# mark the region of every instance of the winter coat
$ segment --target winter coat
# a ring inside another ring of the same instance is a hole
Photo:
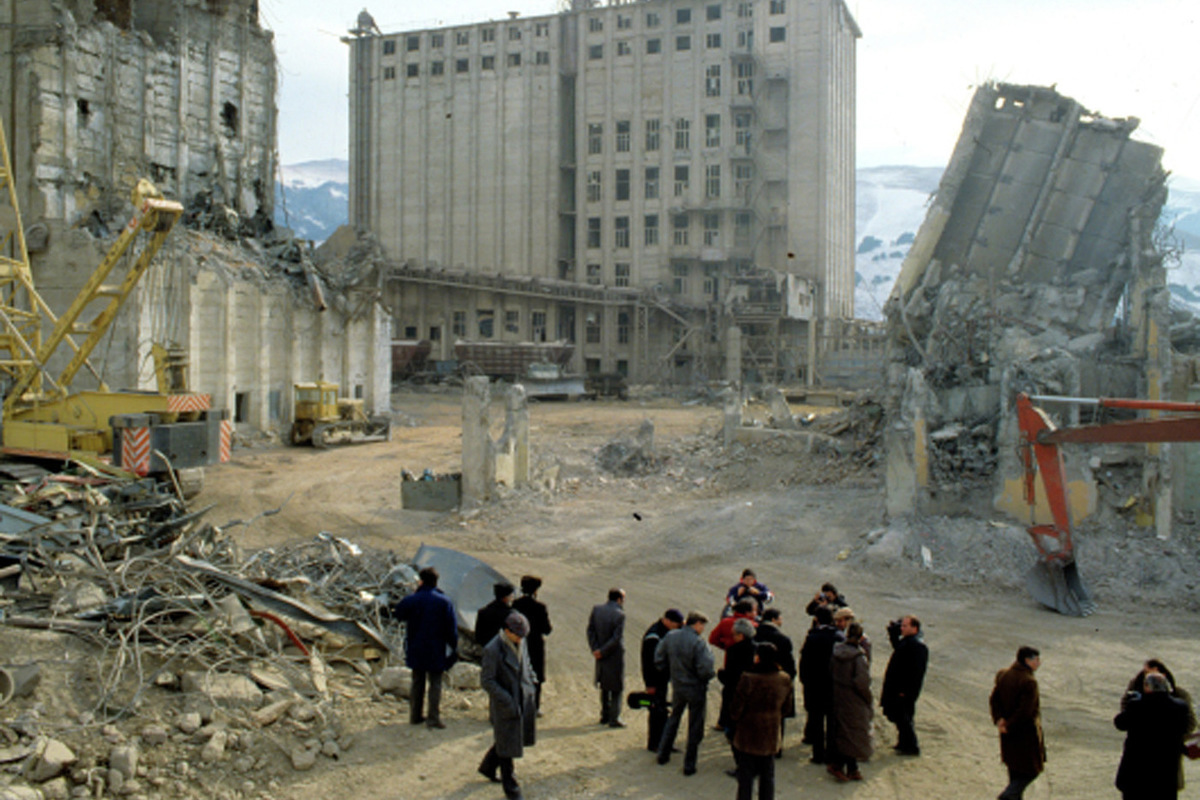
[[[1124,793],[1150,798],[1176,796],[1183,745],[1188,723],[1188,707],[1184,702],[1166,693],[1154,692],[1130,698],[1123,709],[1114,719],[1115,728],[1127,732],[1122,755],[1115,782],[1116,787]]]
[[[523,595],[513,603],[512,609],[524,615],[530,624],[530,631],[525,640],[529,653],[530,661],[538,680],[539,685],[545,683],[545,636],[551,635],[552,627],[546,605],[530,595]]]
[[[839,754],[858,760],[867,760],[874,754],[871,736],[873,712],[873,697],[871,689],[870,664],[865,653],[859,645],[840,641],[834,648],[830,664],[833,686],[833,717],[835,721],[836,747]]]
[[[755,645],[753,639],[744,639],[731,645],[726,652],[726,663],[724,668],[718,671],[717,676],[722,685],[720,712],[718,718],[718,725],[727,729],[732,728],[732,722],[729,716],[729,712],[740,678],[754,667]]]
[[[805,709],[813,712],[829,709],[832,699],[832,681],[829,668],[833,650],[842,635],[833,626],[819,626],[810,630],[801,649],[799,667],[799,677],[804,689],[803,696]]]
[[[495,599],[477,611],[473,635],[475,643],[481,647],[486,646],[497,633],[504,627],[504,623],[512,610],[511,605],[499,599]]]
[[[703,692],[715,674],[714,660],[711,652],[705,642],[696,632],[694,628],[684,626],[667,634],[657,646],[655,654],[655,664],[658,669],[666,669],[669,673],[673,694]]]
[[[725,650],[733,644],[733,626],[738,619],[747,619],[757,626],[757,621],[754,613],[744,614],[735,614],[720,620],[710,633],[708,643],[720,649]]]
[[[918,698],[922,689],[928,663],[928,649],[919,634],[893,640],[894,651],[886,668],[881,694],[881,705],[885,715],[890,719],[912,715]]]
[[[496,755],[502,758],[520,758],[523,754],[523,747],[535,745],[536,739],[536,709],[535,705],[536,681],[524,641],[515,649],[503,634],[499,634],[484,646],[480,677],[481,687],[488,693],[490,702],[490,720],[493,731]]]
[[[621,604],[616,601],[611,601],[593,607],[587,627],[587,637],[590,651],[600,651],[601,655],[595,662],[594,681],[602,690],[618,692],[623,691],[624,664],[623,636],[625,620],[625,614]]]
[[[771,672],[748,672],[743,674],[738,683],[731,702],[729,714],[734,730],[732,745],[736,750],[753,755],[764,756],[774,755],[779,752],[782,742],[782,731],[781,727],[783,712],[789,705],[794,706],[794,683],[783,671],[776,670]]]
[[[1040,717],[1040,696],[1037,682],[1032,669],[1023,663],[1017,662],[1011,666],[998,672],[993,690],[989,700],[993,722],[1005,720],[1007,732],[1000,734],[1001,758],[1004,764],[1015,773],[1027,776],[1040,774],[1043,770],[1046,759],[1043,734]]]
[[[393,618],[405,624],[405,662],[408,668],[430,672],[441,672],[453,664],[452,654],[456,653],[458,638],[456,613],[452,601],[438,588],[419,585],[416,591],[402,599],[393,610]]]
[[[1197,720],[1193,704],[1189,693],[1177,685],[1174,677],[1168,669],[1164,673],[1172,687],[1171,695],[1185,703],[1188,711],[1188,720],[1184,739],[1195,730],[1197,725]],[[1144,692],[1145,688],[1144,681],[1146,673],[1143,669],[1129,683],[1126,694],[1122,696],[1121,710],[1124,711],[1130,698]],[[1178,771],[1178,788],[1181,792],[1185,787],[1185,776],[1182,762],[1181,760]]]
[[[640,660],[643,683],[647,689],[654,688],[659,692],[665,694],[669,685],[669,672],[665,669],[659,669],[655,663],[655,653],[658,645],[671,630],[659,619],[648,628],[643,637],[641,645]]]
[[[797,675],[797,667],[795,657],[794,645],[791,638],[782,633],[779,627],[774,624],[764,622],[758,627],[755,638],[756,644],[771,643],[776,647],[778,662],[781,669],[793,682]],[[785,718],[792,718],[796,716],[794,691],[788,705],[784,712]]]

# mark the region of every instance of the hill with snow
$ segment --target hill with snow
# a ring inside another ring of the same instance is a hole
[[[279,226],[289,228],[299,237],[320,243],[348,220],[348,162],[339,158],[301,163],[281,167],[283,181],[276,184],[275,223]]]

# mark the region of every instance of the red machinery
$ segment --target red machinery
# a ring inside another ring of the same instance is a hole
[[[1032,523],[1035,504],[1035,477],[1040,472],[1053,520],[1052,524],[1031,524],[1027,529],[1042,558],[1029,575],[1028,589],[1039,602],[1069,616],[1085,616],[1094,610],[1095,604],[1079,575],[1076,566],[1060,443],[1139,443],[1200,441],[1200,404],[1115,398],[1094,399],[1050,396],[1029,396],[1022,393],[1017,396],[1017,413],[1022,442],[1020,449],[1024,470],[1024,487]],[[1178,412],[1184,416],[1139,419],[1058,429],[1034,402],[1071,404],[1113,409]]]

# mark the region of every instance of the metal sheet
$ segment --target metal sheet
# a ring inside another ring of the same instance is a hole
[[[473,557],[455,550],[422,544],[414,557],[414,563],[419,569],[429,566],[435,567],[439,574],[438,586],[454,602],[460,628],[473,633],[476,613],[494,599],[493,584],[509,580],[489,565]]]

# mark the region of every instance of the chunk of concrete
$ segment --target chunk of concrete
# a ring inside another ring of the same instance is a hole
[[[411,670],[406,667],[385,667],[376,677],[376,683],[380,691],[384,693],[390,693],[403,698],[411,697],[412,679]]]
[[[211,763],[223,760],[229,735],[227,731],[223,730],[217,730],[203,747],[200,756],[202,762]]]
[[[452,687],[458,689],[481,689],[480,678],[480,666],[472,663],[459,661],[446,674],[446,678]]]
[[[231,673],[187,672],[182,675],[181,687],[184,692],[200,692],[216,703],[223,704],[258,705],[262,703],[263,694],[254,681],[243,675]]]
[[[37,752],[26,764],[26,776],[32,783],[41,783],[56,777],[64,772],[76,762],[77,758],[73,751],[65,744],[57,740],[47,738],[40,741],[37,746]]]
[[[136,776],[140,754],[138,747],[133,744],[122,744],[112,748],[109,754],[109,767],[120,772],[126,779]]]

